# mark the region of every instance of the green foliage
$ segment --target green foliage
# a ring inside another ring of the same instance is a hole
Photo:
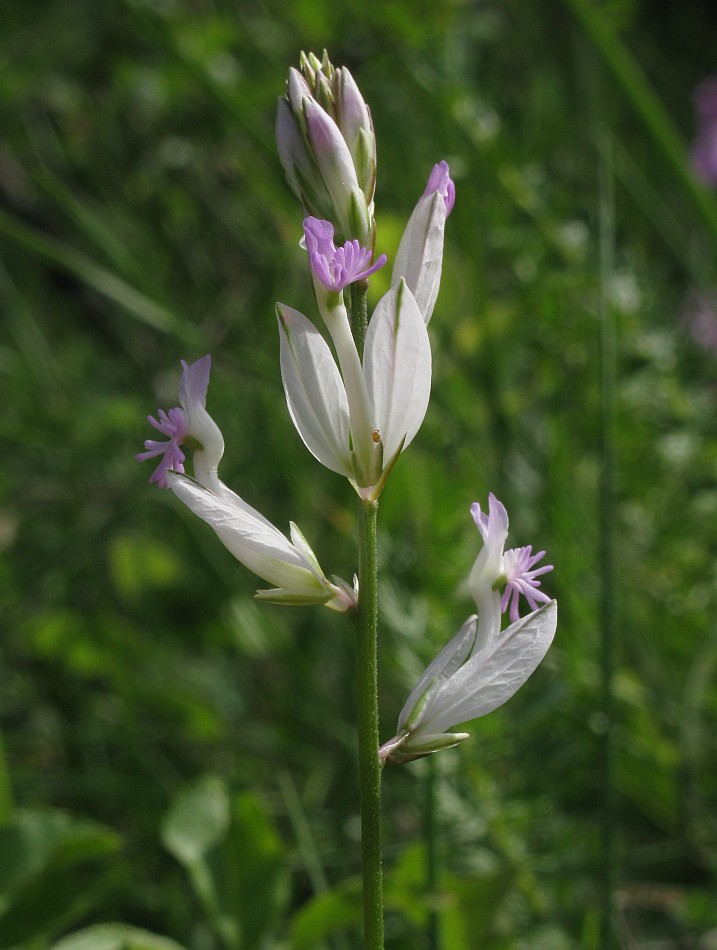
[[[55,934],[80,920],[104,898],[109,882],[106,872],[98,875],[98,863],[115,854],[121,845],[118,835],[95,822],[75,819],[60,812],[47,810],[21,810],[0,831],[0,946],[7,949],[34,945],[41,938]]]
[[[54,944],[51,950],[182,950],[181,946],[173,941],[134,927],[118,924],[97,925],[78,932]]]
[[[547,661],[509,705],[471,726],[471,740],[440,756],[435,788],[438,863],[431,883],[422,840],[427,780],[421,762],[384,771],[388,950],[422,950],[433,918],[449,950],[503,950],[599,946],[600,808],[603,795],[598,540],[600,318],[608,313],[616,328],[616,571],[615,790],[620,937],[639,945],[706,946],[717,925],[713,896],[717,863],[717,629],[717,452],[713,353],[692,339],[687,315],[694,290],[713,297],[715,284],[714,197],[691,179],[684,144],[692,134],[690,91],[712,68],[713,5],[691,0],[661,12],[638,0],[528,4],[517,0],[351,3],[206,0],[45,0],[7,5],[2,37],[0,188],[0,445],[0,718],[13,794],[0,764],[0,948],[188,948],[358,947],[358,848],[352,644],[350,626],[331,612],[256,605],[253,578],[172,497],[146,486],[149,470],[132,461],[149,432],[145,414],[175,404],[180,360],[214,354],[209,406],[227,441],[222,478],[281,527],[296,519],[328,571],[350,578],[356,566],[352,491],[305,453],[286,412],[278,369],[275,300],[314,313],[299,240],[301,214],[284,182],[272,141],[276,98],[301,48],[328,48],[334,61],[349,65],[371,107],[378,138],[378,251],[391,254],[433,162],[449,160],[459,196],[449,222],[443,287],[431,326],[435,385],[426,424],[393,473],[380,503],[382,735],[389,736],[414,677],[472,610],[464,581],[478,548],[467,506],[494,490],[511,512],[511,543],[544,546],[556,568],[544,584],[560,600],[560,632]],[[599,166],[615,197],[611,264],[600,271]]]
[[[228,947],[255,948],[273,945],[276,928],[286,907],[288,895],[288,872],[285,853],[271,819],[258,797],[248,792],[231,798],[224,783],[217,777],[207,776],[180,793],[175,800],[162,825],[162,839],[165,846],[186,869],[195,892],[214,930]]]

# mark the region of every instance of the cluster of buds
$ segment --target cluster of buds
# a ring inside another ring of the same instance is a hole
[[[376,176],[375,140],[369,111],[348,70],[334,69],[325,53],[322,59],[302,54],[300,70],[290,69],[286,94],[278,100],[277,147],[288,181],[304,208],[303,239],[317,304],[327,336],[301,312],[279,302],[276,308],[280,337],[280,367],[289,413],[304,444],[320,463],[348,479],[364,503],[376,501],[402,451],[412,442],[424,420],[431,390],[431,350],[427,327],[433,313],[441,278],[445,225],[455,203],[455,187],[445,160],[435,165],[402,235],[387,291],[376,305],[359,352],[343,295],[351,284],[365,282],[388,262],[385,254],[375,257],[374,191]],[[552,567],[536,567],[545,552],[533,555],[530,547],[504,551],[508,530],[506,509],[491,495],[487,515],[475,504],[471,511],[484,542],[469,579],[477,610],[425,671],[400,713],[397,735],[379,749],[380,761],[405,762],[457,744],[468,735],[451,729],[504,703],[532,673],[545,654],[555,633],[557,607],[540,589],[539,577]],[[275,587],[256,592],[260,599],[287,604],[321,604],[338,611],[353,610],[358,604],[358,586],[325,574],[303,535],[292,522],[289,538],[226,486],[217,475],[224,448],[222,433],[205,409],[211,358],[206,356],[183,368],[179,389],[179,405],[148,420],[167,440],[148,440],[137,460],[160,459],[150,481],[170,490],[212,528],[236,559]],[[519,618],[519,596],[524,596],[533,613]],[[194,478],[185,473],[185,449],[192,452]],[[511,625],[501,632],[501,617],[509,610]]]
[[[333,222],[340,243],[353,237],[373,252],[375,241],[373,206],[376,176],[376,156],[375,139],[370,112],[347,68],[334,69],[325,51],[321,61],[314,54],[301,54],[300,70],[289,69],[286,94],[279,100],[276,128],[278,152],[288,183],[303,206],[306,215]]]

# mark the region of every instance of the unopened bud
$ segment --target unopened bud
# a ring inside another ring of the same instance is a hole
[[[373,204],[376,174],[375,140],[369,111],[348,69],[334,69],[325,51],[321,61],[313,54],[301,54],[300,69],[289,69],[286,93],[279,100],[276,128],[277,143],[280,159],[290,186],[303,205],[306,215],[333,221],[339,243],[356,238],[362,246],[373,250],[375,239]]]

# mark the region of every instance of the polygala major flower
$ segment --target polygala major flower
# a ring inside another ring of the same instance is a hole
[[[397,734],[382,746],[379,752],[381,760],[401,764],[456,745],[469,737],[469,733],[450,731],[461,724],[488,714],[509,700],[528,679],[543,659],[552,642],[557,624],[557,603],[553,601],[519,620],[476,651],[477,618],[473,616],[466,621],[457,634],[426,669],[411,693],[399,717]]]
[[[541,603],[547,603],[550,599],[540,588],[538,577],[552,570],[552,564],[535,569],[535,565],[545,556],[544,550],[533,556],[531,546],[504,551],[508,530],[508,514],[503,504],[490,493],[488,513],[483,512],[479,503],[471,505],[471,513],[483,540],[483,547],[477,557],[470,575],[469,586],[480,613],[479,640],[481,644],[486,642],[499,619],[499,614],[507,611],[510,605],[510,618],[514,623],[519,617],[519,597],[523,595],[533,610]],[[500,591],[505,585],[505,589],[501,597]]]
[[[403,278],[414,295],[426,323],[430,321],[438,294],[442,268],[445,223],[455,204],[455,185],[450,177],[448,164],[442,160],[431,171],[425,191],[416,205],[402,236],[392,272],[392,285]]]
[[[345,307],[338,294],[326,292],[319,302],[338,355],[339,367],[321,333],[302,313],[278,303],[277,314],[280,332],[282,378],[290,415],[306,446],[322,464],[348,478],[364,500],[376,499],[400,453],[414,439],[426,413],[431,387],[431,353],[426,326],[412,294],[403,281],[380,299],[368,325],[362,360],[352,336]]]
[[[365,247],[361,247],[356,239],[348,241],[337,249],[334,243],[334,227],[330,222],[309,216],[304,221],[304,238],[312,273],[328,291],[339,292],[352,283],[367,278],[385,265],[387,256],[383,254],[371,265],[372,252]]]
[[[190,365],[182,362],[183,369],[179,389],[180,406],[159,414],[159,421],[149,417],[153,426],[169,437],[165,443],[149,440],[145,443],[146,451],[136,456],[139,461],[163,456],[150,481],[170,489],[199,517],[211,526],[221,541],[238,560],[255,573],[276,586],[272,589],[257,591],[258,599],[287,604],[322,604],[342,612],[355,606],[356,591],[340,578],[328,579],[299,529],[291,522],[289,539],[265,518],[226,486],[218,477],[218,465],[224,452],[224,442],[220,431],[205,409],[211,361],[208,355]],[[183,445],[193,451],[194,479],[185,475]]]
[[[428,667],[411,693],[399,717],[397,734],[381,747],[381,760],[401,763],[453,746],[468,737],[467,733],[450,731],[457,725],[487,714],[508,700],[530,676],[544,657],[553,639],[557,623],[557,605],[541,590],[538,576],[552,570],[552,566],[533,568],[546,552],[533,555],[531,546],[503,551],[508,532],[508,516],[504,506],[490,493],[487,513],[475,502],[471,507],[471,513],[483,540],[483,546],[472,568],[469,585],[479,613],[467,620],[453,639]],[[522,593],[533,612],[521,619],[518,613],[518,598]],[[501,633],[501,615],[510,605],[511,625]],[[546,605],[536,609],[538,601]]]
[[[279,98],[276,127],[276,136],[279,155],[288,183],[308,214],[334,222],[341,242],[357,238],[360,245],[373,249],[375,236],[373,213],[373,198],[376,172],[375,141],[370,113],[351,75],[345,68],[334,69],[325,52],[323,59],[301,53],[300,70],[290,68],[285,95]]]

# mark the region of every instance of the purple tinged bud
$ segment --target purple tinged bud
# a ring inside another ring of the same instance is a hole
[[[356,170],[358,180],[368,202],[372,201],[375,189],[376,167],[376,152],[374,130],[369,110],[355,82],[347,68],[336,70],[335,81],[337,92],[337,123],[351,153]]]
[[[348,70],[334,70],[325,51],[321,60],[312,54],[301,54],[300,69],[289,69],[285,96],[280,99],[276,127],[278,152],[288,183],[308,214],[334,221],[339,239],[358,238],[360,246],[374,247],[373,195],[375,188],[375,141],[369,112]]]
[[[289,103],[295,115],[299,115],[302,110],[302,106],[304,98],[311,98],[311,91],[307,83],[298,71],[294,67],[290,68],[287,83],[287,94]]]
[[[455,200],[455,186],[449,174],[449,167],[446,161],[443,160],[434,166],[431,172],[423,197],[427,197],[439,191],[444,200],[446,208],[446,217],[450,214],[453,208]]]

